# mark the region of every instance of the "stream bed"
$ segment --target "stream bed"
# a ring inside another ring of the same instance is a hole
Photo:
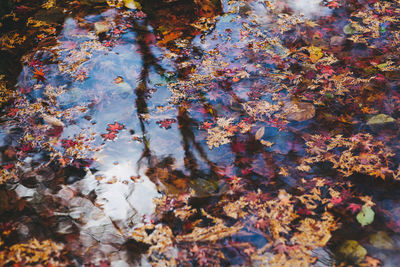
[[[4,266],[79,266],[96,267],[119,266],[400,266],[400,87],[400,2],[368,0],[273,0],[223,1],[143,0],[44,0],[10,1],[0,4],[0,264]]]

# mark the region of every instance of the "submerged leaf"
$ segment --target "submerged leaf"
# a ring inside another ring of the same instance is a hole
[[[340,254],[342,254],[346,259],[354,262],[357,263],[361,262],[365,257],[367,254],[367,250],[358,243],[357,241],[353,240],[348,240],[343,243],[343,244],[339,249]]]
[[[372,125],[383,124],[388,123],[395,122],[395,119],[385,114],[378,114],[369,119],[367,122],[368,125]]]
[[[287,114],[287,119],[292,120],[299,121],[303,121],[308,120],[314,117],[315,115],[315,108],[313,104],[305,102],[291,102],[286,107],[288,115]]]
[[[381,249],[393,249],[394,247],[394,242],[389,236],[386,232],[382,231],[378,231],[377,233],[371,235],[369,238],[370,243],[375,247]]]

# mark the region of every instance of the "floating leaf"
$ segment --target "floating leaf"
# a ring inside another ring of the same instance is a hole
[[[363,226],[365,226],[370,224],[373,222],[375,213],[374,212],[371,208],[371,207],[365,205],[361,208],[363,209],[357,214],[356,218],[359,223]]]
[[[65,125],[62,121],[57,118],[56,117],[44,114],[42,114],[42,117],[45,122],[54,126],[60,127],[64,127]]]
[[[262,127],[258,129],[255,135],[255,139],[258,140],[260,140],[263,136],[265,132],[265,127]]]
[[[266,147],[270,147],[275,143],[267,141],[263,140],[260,140],[261,144],[265,145]]]
[[[372,125],[383,124],[388,123],[395,122],[395,119],[385,114],[378,114],[369,119],[367,122],[368,125]]]
[[[118,124],[120,123],[116,122],[113,124],[108,124],[108,128],[105,130],[112,132],[118,132],[120,130],[124,129],[124,125],[122,124]]]

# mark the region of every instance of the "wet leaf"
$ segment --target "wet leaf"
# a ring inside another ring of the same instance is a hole
[[[60,127],[64,127],[65,125],[62,121],[57,118],[56,117],[45,114],[42,114],[42,117],[45,122],[54,126]]]
[[[117,123],[119,122],[114,122],[114,124],[108,124],[108,128],[105,130],[112,132],[118,132],[120,130],[124,129],[125,126],[122,124]]]
[[[258,140],[260,140],[263,136],[265,132],[265,127],[262,127],[258,129],[255,135],[255,139]]]
[[[298,121],[303,121],[308,120],[314,117],[315,115],[315,108],[313,104],[305,102],[298,102],[292,101],[294,102],[291,102],[287,105],[285,107],[287,111],[288,114],[286,119]]]
[[[353,27],[351,23],[348,23],[350,24],[345,25],[343,29],[343,31],[344,33],[349,35],[353,34],[357,32],[355,28]]]
[[[101,22],[97,22],[94,24],[94,28],[96,33],[97,34],[103,33],[109,31],[112,27],[113,26],[109,23],[105,21],[99,21]]]
[[[373,234],[369,237],[369,242],[375,247],[381,249],[393,249],[394,247],[394,242],[393,240],[386,232],[382,231],[378,231],[377,233]]]
[[[395,119],[385,114],[379,114],[370,118],[367,122],[368,125],[373,125],[389,123],[397,121]]]
[[[371,224],[374,220],[374,216],[375,214],[371,207],[364,205],[361,210],[357,215],[356,218],[359,223],[363,226],[365,226]]]
[[[126,8],[133,9],[140,9],[142,8],[140,3],[136,1],[132,0],[124,0],[124,5]]]
[[[367,254],[367,250],[358,243],[357,241],[353,240],[346,240],[339,249],[339,253],[347,259],[355,263],[359,263],[360,262],[364,259]]]
[[[270,147],[275,144],[272,142],[267,141],[263,140],[260,140],[261,144],[265,145],[266,147]]]
[[[310,54],[310,61],[311,59],[312,63],[316,63],[319,59],[323,57],[323,53],[321,48],[313,46],[311,46],[307,48],[307,49]]]

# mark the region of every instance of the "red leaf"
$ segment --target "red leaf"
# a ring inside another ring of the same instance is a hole
[[[174,119],[166,119],[164,120],[155,122],[160,125],[159,126],[163,128],[168,129],[171,127],[171,124],[176,122],[176,120]]]
[[[35,69],[33,77],[34,78],[38,81],[37,82],[43,81],[42,82],[46,80],[45,75],[43,71],[43,66],[42,68],[41,66],[39,71],[36,67],[34,67],[34,71]]]
[[[348,209],[350,209],[353,214],[357,212],[361,209],[361,205],[359,204],[354,203],[350,203],[348,207]]]
[[[117,134],[116,136],[117,132],[112,131],[106,134],[102,134],[102,138],[103,137],[105,141],[108,140],[109,140],[113,141],[117,136]]]
[[[20,151],[21,150],[23,152],[27,152],[32,150],[32,145],[30,144],[25,144],[21,145]]]
[[[212,125],[213,124],[207,121],[205,122],[201,125],[201,128],[205,130],[206,130],[210,128],[211,128]]]
[[[3,169],[8,170],[14,167],[14,164],[13,163],[9,163],[5,165],[3,165]]]
[[[113,124],[108,124],[108,128],[105,130],[107,130],[111,132],[118,132],[118,131],[123,129],[124,127],[124,125],[122,124],[118,124],[120,123],[116,122]]]
[[[332,196],[331,203],[335,205],[336,205],[340,204],[343,200],[341,196],[337,197],[339,198],[333,197]]]
[[[298,211],[299,214],[304,215],[311,215],[312,213],[309,209],[305,208],[300,208]]]

